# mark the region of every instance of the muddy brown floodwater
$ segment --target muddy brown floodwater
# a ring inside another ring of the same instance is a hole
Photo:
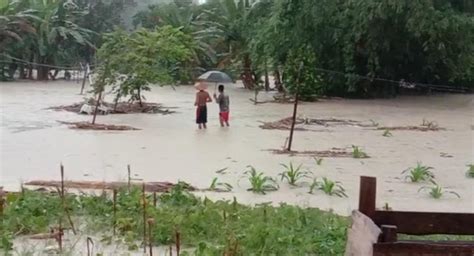
[[[91,131],[70,129],[57,121],[89,121],[91,117],[63,111],[46,110],[50,107],[80,102],[84,96],[78,95],[81,85],[73,82],[13,82],[0,84],[1,125],[0,130],[0,185],[9,190],[17,189],[22,181],[45,179],[59,179],[59,163],[64,163],[67,180],[124,181],[127,176],[127,164],[131,165],[134,176],[147,181],[186,181],[199,188],[206,188],[214,177],[235,187],[232,193],[205,194],[214,199],[236,197],[242,203],[281,202],[333,210],[338,213],[348,215],[352,209],[357,208],[359,175],[368,175],[378,177],[377,205],[381,208],[386,202],[395,210],[474,212],[474,180],[466,177],[467,164],[474,162],[473,95],[439,95],[419,97],[403,97],[385,100],[324,100],[314,103],[302,103],[299,113],[303,118],[334,118],[368,122],[372,120],[385,127],[420,125],[423,119],[434,121],[446,130],[425,132],[415,131],[392,131],[393,137],[382,137],[383,131],[365,127],[346,125],[322,127],[315,131],[296,131],[293,148],[299,151],[322,151],[334,148],[351,150],[351,145],[358,145],[371,156],[366,159],[340,158],[325,158],[319,167],[310,156],[292,156],[271,153],[268,149],[280,149],[288,135],[286,130],[265,130],[258,127],[262,122],[276,121],[291,115],[293,105],[271,103],[254,105],[249,100],[253,93],[234,86],[226,86],[231,100],[231,128],[219,128],[216,105],[209,105],[210,122],[208,130],[198,130],[194,123],[194,89],[190,87],[164,88],[155,87],[146,95],[147,101],[161,103],[168,107],[177,107],[172,115],[148,114],[135,114],[98,116],[98,123],[134,126],[140,131]],[[328,197],[319,192],[310,196],[307,186],[292,188],[282,183],[279,191],[257,196],[245,190],[250,186],[243,173],[247,166],[251,165],[275,178],[283,170],[279,163],[289,163],[290,161],[312,171],[316,177],[327,177],[342,182],[347,191],[348,198]],[[432,167],[438,183],[460,194],[462,199],[447,196],[439,200],[432,199],[425,193],[417,193],[422,184],[411,184],[404,181],[402,171],[419,162]],[[271,100],[272,93],[259,93],[260,100]],[[229,167],[225,174],[215,174],[216,170]]]

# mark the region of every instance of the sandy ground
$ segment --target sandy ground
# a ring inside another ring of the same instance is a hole
[[[178,113],[168,116],[144,114],[98,116],[99,123],[130,125],[142,129],[138,131],[112,132],[71,130],[56,121],[84,121],[92,118],[71,113],[46,110],[47,107],[78,102],[84,97],[78,94],[81,85],[73,82],[16,82],[0,84],[1,125],[0,130],[0,186],[16,190],[21,182],[36,179],[59,179],[59,162],[65,165],[67,178],[77,180],[126,180],[126,165],[131,164],[134,175],[147,181],[171,181],[184,180],[198,187],[206,188],[214,177],[235,186],[232,193],[206,195],[214,199],[236,197],[242,203],[281,202],[332,210],[347,216],[358,204],[359,176],[366,175],[378,177],[377,205],[381,207],[387,202],[394,210],[474,212],[474,180],[465,177],[466,165],[474,161],[474,95],[438,95],[427,97],[403,97],[387,100],[327,100],[301,105],[299,114],[313,118],[331,117],[367,121],[371,119],[385,126],[418,125],[425,119],[434,121],[448,130],[435,132],[394,131],[392,138],[383,137],[382,132],[353,126],[330,127],[324,132],[295,132],[294,150],[325,150],[333,148],[350,148],[352,144],[360,146],[372,157],[368,159],[336,158],[324,159],[322,166],[317,166],[310,157],[293,157],[275,155],[265,150],[281,148],[288,135],[287,131],[263,130],[258,127],[260,121],[273,121],[292,115],[292,104],[264,104],[255,106],[249,100],[254,94],[235,86],[227,89],[231,99],[231,128],[220,128],[217,119],[217,106],[211,104],[209,130],[198,130],[194,123],[194,89],[190,87],[156,88],[145,95],[148,101],[162,103],[170,107],[177,107]],[[275,178],[283,169],[279,164],[291,161],[310,170],[318,177],[325,176],[342,182],[347,191],[348,198],[328,197],[319,192],[310,196],[307,186],[293,189],[282,183],[279,191],[260,196],[246,191],[249,186],[243,174],[249,164]],[[417,161],[433,167],[438,183],[460,194],[462,199],[449,197],[434,201],[425,193],[417,193],[421,185],[405,183],[401,171],[416,165]],[[214,171],[226,167],[230,169],[225,175],[218,175]],[[260,93],[260,99],[270,99],[272,94]],[[450,154],[452,158],[440,157],[441,153]]]

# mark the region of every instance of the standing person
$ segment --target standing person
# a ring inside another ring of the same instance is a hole
[[[219,95],[217,97],[215,93],[213,94],[214,98],[217,104],[219,104],[219,118],[221,127],[224,127],[224,123],[228,128],[229,126],[229,107],[230,103],[229,96],[224,93],[224,85],[219,85],[218,88]]]
[[[208,92],[206,91],[201,87],[197,93],[196,94],[195,106],[197,107],[196,110],[196,122],[198,125],[199,129],[205,128],[203,129],[207,129],[206,123],[207,125],[207,104],[208,102],[212,102],[212,100]]]

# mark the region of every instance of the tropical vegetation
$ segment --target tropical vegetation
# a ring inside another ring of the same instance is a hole
[[[304,100],[311,100],[322,95],[354,97],[385,97],[397,95],[405,90],[400,85],[414,85],[422,91],[430,89],[457,90],[473,89],[474,82],[474,4],[467,0],[397,1],[364,0],[360,1],[342,0],[333,1],[291,0],[208,0],[205,4],[196,5],[189,1],[176,1],[154,5],[136,14],[133,20],[134,28],[127,28],[126,33],[132,33],[136,29],[143,31],[169,26],[182,32],[189,38],[190,58],[173,64],[173,82],[190,83],[203,71],[211,69],[221,69],[233,75],[235,79],[242,79],[245,87],[270,89],[269,80],[271,74],[275,79],[276,89],[292,94],[298,91]],[[0,0],[0,49],[2,53],[2,79],[22,78],[55,79],[59,69],[51,66],[77,67],[81,63],[102,63],[96,52],[106,40],[106,34],[126,27],[118,14],[130,7],[134,1],[111,0],[105,1],[79,0]],[[302,63],[304,68],[298,81],[298,70]],[[28,62],[39,63],[43,66],[32,65]],[[33,75],[33,69],[38,71],[37,77]]]

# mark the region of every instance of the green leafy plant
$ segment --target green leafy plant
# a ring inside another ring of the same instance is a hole
[[[353,158],[357,158],[358,159],[363,158],[367,158],[369,157],[367,153],[366,153],[358,146],[352,145],[352,154]]]
[[[445,195],[446,194],[450,194],[454,195],[459,198],[461,198],[461,196],[457,193],[455,191],[447,190],[437,184],[433,182],[433,185],[428,187],[428,186],[421,187],[418,191],[419,192],[424,190],[428,190],[431,197],[435,199],[439,199]]]
[[[309,193],[311,194],[313,193],[315,189],[323,191],[326,194],[332,196],[334,195],[340,197],[347,197],[345,190],[341,183],[337,181],[333,181],[325,177],[324,176],[320,182],[318,179],[314,179],[312,184],[310,185],[310,189]]]
[[[324,158],[313,157],[313,158],[318,166],[322,165],[322,163],[324,159]]]
[[[386,129],[382,135],[385,137],[391,137],[394,135],[389,131],[391,130]]]
[[[248,179],[252,187],[248,189],[248,191],[252,191],[255,193],[266,194],[266,192],[271,191],[275,191],[279,189],[278,185],[274,179],[268,176],[264,176],[264,172],[257,172],[257,171],[254,167],[250,166],[249,165],[250,170],[249,170],[244,173],[248,175]]]
[[[208,189],[208,190],[213,191],[223,191],[228,192],[232,191],[233,187],[233,186],[228,183],[220,182],[218,182],[218,178],[216,176],[212,181]]]
[[[289,165],[283,164],[281,164],[286,170],[278,175],[281,177],[281,181],[286,180],[290,185],[295,186],[298,181],[303,178],[308,177],[309,172],[301,170],[301,164],[295,168],[292,163],[291,161]]]
[[[472,178],[474,178],[474,164],[469,164],[468,166],[467,164],[468,170],[466,172],[466,176]]]
[[[409,173],[405,176],[405,180],[409,180],[414,183],[424,181],[433,181],[434,177],[435,177],[433,173],[429,170],[433,169],[433,167],[425,166],[419,162],[418,161],[417,166],[407,169],[402,172],[402,174]]]

